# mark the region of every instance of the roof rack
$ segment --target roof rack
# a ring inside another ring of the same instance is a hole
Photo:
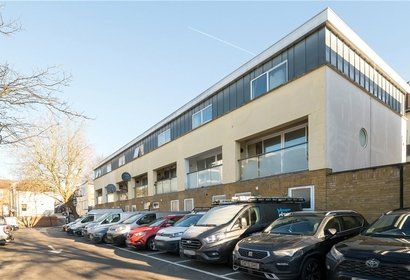
[[[205,212],[209,210],[211,208],[209,207],[194,207],[196,208],[192,209],[190,213],[195,214],[193,213],[201,212]]]
[[[305,202],[305,198],[284,197],[263,197],[257,196],[259,197],[251,196],[236,196],[238,197],[234,197],[230,200],[225,199],[223,200],[217,200],[212,202],[212,205],[223,205],[232,204],[251,203],[269,203],[273,202],[278,203],[300,203]]]
[[[325,215],[326,216],[333,215],[331,214],[346,213],[357,213],[356,211],[352,210],[330,210],[332,211],[327,211]]]

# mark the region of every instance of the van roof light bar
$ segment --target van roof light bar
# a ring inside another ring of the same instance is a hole
[[[251,196],[236,196],[238,197],[234,197],[230,200],[227,199],[223,200],[217,200],[212,202],[212,205],[224,205],[231,204],[250,203],[266,203],[270,202],[281,203],[301,203],[305,202],[305,198],[285,197],[263,197],[257,196],[259,197]]]

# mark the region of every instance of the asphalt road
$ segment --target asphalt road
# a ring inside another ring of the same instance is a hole
[[[80,237],[69,236],[58,228],[43,228],[39,229],[21,229],[15,232],[15,240],[4,246],[0,246],[0,279],[26,280],[47,279],[71,280],[84,279],[135,279],[154,280],[171,279],[216,280],[223,279],[228,280],[261,279],[233,271],[229,266],[200,263],[196,261],[181,258],[177,255],[161,252],[139,251],[127,248],[120,248],[104,244],[97,245],[86,241]]]

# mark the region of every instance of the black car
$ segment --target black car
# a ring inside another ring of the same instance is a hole
[[[398,279],[403,280],[410,279],[410,208],[391,211],[383,215],[358,236],[334,246],[327,256],[326,262],[328,271],[328,279],[364,279],[381,280]]]
[[[324,279],[325,273],[325,257],[333,245],[341,241],[359,234],[368,224],[364,217],[356,212],[348,210],[339,210],[341,211],[320,212],[316,211],[308,212],[302,211],[289,213],[284,216],[277,219],[261,233],[241,240],[237,245],[233,253],[233,269],[269,279]]]

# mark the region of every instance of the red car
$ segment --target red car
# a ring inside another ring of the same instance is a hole
[[[172,215],[167,215],[155,220],[151,223],[147,225],[140,226],[131,230],[128,234],[126,242],[127,246],[131,246],[140,249],[144,249],[155,250],[155,246],[154,241],[156,234],[160,229],[171,226],[177,221],[187,214],[174,214]]]

